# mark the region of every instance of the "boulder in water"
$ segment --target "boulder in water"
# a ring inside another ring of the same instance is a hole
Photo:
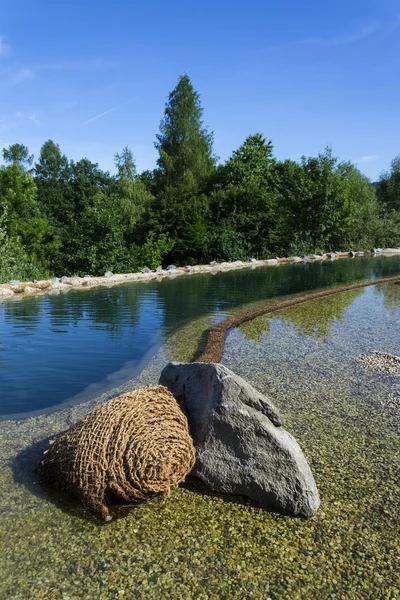
[[[186,412],[196,451],[196,463],[192,474],[197,476],[215,491],[246,496],[254,500],[262,506],[276,509],[287,513],[309,517],[314,515],[321,503],[315,481],[305,457],[296,440],[285,430],[281,428],[283,417],[271,401],[226,367],[215,363],[170,363],[164,368],[159,382],[169,389]]]

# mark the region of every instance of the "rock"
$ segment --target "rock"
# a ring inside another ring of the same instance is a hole
[[[155,272],[161,272],[162,270],[162,266],[160,265],[161,266],[157,266],[155,270],[157,271]]]
[[[0,297],[9,297],[14,295],[14,293],[11,289],[7,288],[1,288],[0,286]]]
[[[213,267],[217,266],[218,263],[216,263],[218,262],[214,260],[209,263],[210,265],[211,266]]]
[[[8,283],[9,285],[14,286],[19,286],[21,284],[20,280],[10,280]]]
[[[27,286],[26,286],[23,291],[27,294],[34,293],[38,293],[38,290],[39,289]]]
[[[104,277],[111,277],[113,276],[113,272],[109,271],[106,271],[104,275]]]
[[[171,265],[167,266],[166,270],[171,271],[171,270],[175,270],[178,268],[174,265]]]
[[[356,255],[357,254],[353,251],[349,251],[348,253],[349,257],[355,257]]]
[[[362,251],[358,251],[357,254],[357,256],[364,256],[364,252]]]
[[[313,516],[320,505],[319,494],[309,466],[296,440],[286,431],[279,427],[283,422],[283,417],[273,403],[244,380],[222,365],[213,363],[169,363],[161,373],[160,384],[165,385],[173,394],[186,412],[197,455],[196,464],[192,473],[201,479],[215,491],[247,496],[263,506],[273,508],[296,515]]]
[[[91,277],[91,275],[89,274],[85,274],[83,278],[86,279],[92,278]]]
[[[322,252],[317,252],[317,256],[323,257],[324,255],[324,253]]]
[[[250,258],[249,261],[249,262],[254,263],[258,261],[254,258]]]
[[[232,264],[237,265],[241,265],[244,263],[240,260],[237,260]]]
[[[55,277],[52,278],[48,280],[48,281],[53,284],[59,283],[59,279]]]
[[[192,265],[185,265],[185,268],[189,270],[193,269],[192,268]]]
[[[142,269],[141,272],[143,274],[148,274],[152,272],[149,268],[146,267]]]
[[[62,282],[68,281],[69,278],[66,276],[62,276],[60,279],[61,283]]]

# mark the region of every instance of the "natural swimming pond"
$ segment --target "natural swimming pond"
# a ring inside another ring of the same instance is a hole
[[[312,520],[293,518],[265,511],[246,499],[215,494],[190,481],[171,495],[116,512],[114,521],[104,526],[71,499],[37,486],[34,472],[49,437],[65,429],[108,396],[66,410],[21,421],[8,420],[0,424],[0,597],[14,600],[33,599],[107,600],[124,598],[224,600],[301,600],[309,598],[351,600],[394,600],[400,597],[398,542],[400,530],[399,453],[400,442],[399,411],[388,407],[387,398],[400,396],[400,377],[371,371],[357,360],[360,354],[376,349],[400,355],[400,284],[389,284],[323,298],[255,319],[228,333],[222,362],[270,396],[287,418],[286,428],[297,438],[310,464],[321,495],[321,508]],[[185,360],[195,351],[199,335],[209,319],[206,310],[193,321],[182,319],[183,326],[171,332],[139,376],[119,391],[157,381],[161,370],[169,359]],[[289,273],[335,273],[333,284],[352,283],[364,278],[398,274],[398,259],[340,261],[333,266],[299,265],[299,269],[283,267],[267,270],[271,279],[285,274],[287,285],[291,284]],[[213,320],[235,308],[234,294],[242,295],[239,289],[226,300],[232,305],[211,303]],[[272,285],[270,279],[262,293],[272,288],[276,296],[281,296],[284,288]],[[249,277],[266,277],[261,270],[233,274]],[[168,286],[185,285],[184,278],[165,282]],[[210,282],[195,285],[222,285],[216,277],[208,276]],[[318,282],[315,287],[331,284]]]
[[[267,299],[337,285],[342,285],[387,276],[400,274],[400,256],[382,257],[332,261],[238,270],[224,273],[184,276],[169,280],[142,282],[85,290],[72,290],[67,294],[63,294],[21,298],[17,301],[0,302],[0,414],[3,418],[48,409],[64,402],[71,403],[81,402],[97,395],[133,377],[162,344],[182,326],[201,316],[209,316],[211,320],[220,320],[231,311],[245,304],[261,302]]]

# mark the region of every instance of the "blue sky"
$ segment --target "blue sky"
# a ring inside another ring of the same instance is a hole
[[[88,0],[61,2],[54,0],[0,0],[0,147],[16,142],[25,143],[36,156],[43,142],[50,138],[60,144],[62,151],[75,160],[87,157],[105,169],[113,170],[113,155],[128,144],[133,150],[139,171],[155,166],[157,155],[153,145],[168,94],[174,88],[179,74],[187,72],[201,96],[205,123],[215,134],[215,153],[224,161],[248,134],[260,131],[273,141],[277,158],[296,158],[303,154],[315,155],[329,144],[340,159],[355,161],[366,175],[375,180],[400,151],[400,6],[398,0],[332,0],[328,3],[319,1],[217,0],[122,1]]]

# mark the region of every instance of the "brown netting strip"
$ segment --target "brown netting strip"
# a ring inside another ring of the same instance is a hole
[[[76,496],[99,517],[105,520],[110,519],[107,502],[118,500],[128,502],[134,500],[144,500],[156,494],[167,493],[178,486],[192,469],[195,461],[195,450],[189,432],[187,420],[174,397],[165,387],[157,385],[142,387],[118,397],[95,409],[70,429],[56,438],[45,453],[39,466],[41,480]]]
[[[400,282],[400,276],[395,276],[341,287],[305,295],[289,300],[280,302],[260,308],[254,311],[244,313],[230,317],[218,324],[210,328],[207,333],[205,348],[196,362],[220,362],[222,358],[226,334],[228,330],[260,316],[313,300],[340,293],[371,286],[393,282]]]

